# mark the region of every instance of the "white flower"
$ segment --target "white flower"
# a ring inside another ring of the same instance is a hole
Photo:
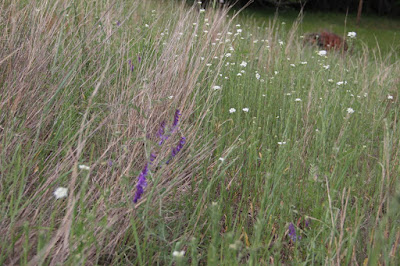
[[[209,67],[213,64],[210,63],[207,63],[206,66]]]
[[[278,43],[282,46],[284,44],[283,41],[279,40]]]
[[[230,107],[229,112],[232,113],[236,112],[236,109],[235,108],[231,108]]]
[[[90,170],[90,167],[85,165],[79,165],[79,169],[86,170]]]
[[[393,96],[392,95],[388,95],[387,99],[392,100],[393,98]]]
[[[234,48],[232,46],[228,49],[231,51],[234,51]]]
[[[147,24],[145,24],[145,27],[148,28],[150,26]]]
[[[249,112],[249,108],[243,108],[242,110],[245,112]]]
[[[58,199],[62,198],[67,197],[67,195],[68,189],[63,187],[59,187],[53,192],[55,193],[53,193],[56,199]]]
[[[333,79],[328,79],[328,82],[333,83],[334,82]]]
[[[227,57],[231,57],[232,54],[230,53],[228,53],[224,56]]]
[[[243,61],[242,61],[240,65],[240,66],[245,67],[247,66],[247,62]]]
[[[307,64],[307,61],[302,61],[304,62],[300,62],[300,64],[305,65]]]
[[[221,158],[220,156],[219,161],[223,162],[225,160],[222,156]]]
[[[237,29],[237,33],[241,33],[242,31],[242,29]]]
[[[339,85],[347,84],[347,81],[340,81],[335,84]]]
[[[256,73],[256,78],[259,79],[260,79],[260,74],[258,73]]]
[[[353,108],[349,107],[350,108],[346,108],[348,109],[346,110],[348,114],[351,114],[355,112]]]
[[[167,97],[169,98],[167,99],[171,99],[169,100],[173,99],[173,96],[172,95]]]
[[[219,90],[222,88],[220,86],[216,85],[214,87],[213,85],[213,90]]]
[[[355,38],[356,36],[356,32],[348,32],[347,36],[351,38]]]
[[[325,50],[320,50],[318,53],[319,56],[325,56],[327,53],[327,51]]]
[[[291,67],[295,67],[295,64],[290,64]]]
[[[199,10],[201,14],[202,13],[206,11],[205,9],[201,9]]]
[[[184,256],[185,252],[184,250],[180,251],[174,251],[172,254],[174,257],[181,258]]]
[[[242,73],[238,73],[237,76],[242,76]]]
[[[300,102],[303,101],[299,98],[296,98],[295,101],[296,102]]]
[[[278,71],[274,71],[274,73],[276,76],[279,72]]]
[[[327,70],[328,69],[330,68],[330,65],[323,65],[323,68]]]
[[[284,141],[282,142],[278,142],[278,145],[283,145],[287,143]]]
[[[283,22],[280,24],[284,25],[287,23]]]

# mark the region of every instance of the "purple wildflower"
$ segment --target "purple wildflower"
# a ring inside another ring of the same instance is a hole
[[[150,164],[152,164],[152,162],[156,159],[157,155],[153,153],[151,153],[150,156]]]
[[[186,138],[184,137],[182,137],[178,145],[174,148],[173,149],[171,153],[171,155],[167,162],[166,163],[166,164],[170,164],[169,163],[179,152],[183,147],[183,146],[186,142]]]
[[[177,109],[175,113],[174,118],[173,124],[171,128],[171,133],[175,132],[176,129],[178,125],[179,121],[179,116],[181,116],[181,114],[179,110]]]
[[[110,158],[107,162],[107,163],[110,168],[113,164],[113,162]]]
[[[306,229],[307,228],[310,227],[310,221],[311,223],[310,219],[306,219],[305,224]]]
[[[290,223],[289,228],[289,232],[288,234],[289,236],[293,242],[296,242],[297,239],[301,239],[301,237],[297,237],[295,228],[293,224],[294,223]]]
[[[137,202],[141,197],[144,191],[144,189],[147,185],[146,177],[148,173],[148,164],[147,162],[145,166],[143,169],[138,178],[138,182],[136,186],[136,193],[133,201],[135,202],[133,203],[137,203]]]
[[[134,69],[134,65],[132,64],[132,60],[130,60],[128,61],[130,69],[132,72]]]
[[[180,111],[177,109],[174,116],[174,120],[169,133],[168,134],[164,134],[165,128],[165,122],[162,122],[159,130],[157,134],[160,139],[159,143],[158,143],[160,146],[177,130],[179,122],[179,118],[181,115]]]
[[[159,143],[157,144],[162,145],[164,141],[169,137],[165,136],[164,137],[165,129],[165,121],[162,121],[162,122],[159,129],[157,133],[157,135],[160,139]]]
[[[120,23],[122,22],[118,21],[116,22],[117,26],[120,26],[122,24]]]
[[[142,58],[140,57],[142,56],[138,55],[138,62],[141,63]]]

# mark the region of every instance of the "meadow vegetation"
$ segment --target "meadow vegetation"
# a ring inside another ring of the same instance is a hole
[[[288,27],[272,17],[261,27],[251,20],[243,20],[226,8],[200,10],[199,5],[188,6],[180,1],[41,1],[23,1],[5,0],[0,5],[0,256],[0,265],[25,264],[107,265],[122,264],[215,265],[318,264],[399,264],[400,220],[400,186],[399,63],[394,50],[385,55],[360,45],[350,53],[329,50],[326,55],[314,47],[303,47],[299,21]],[[357,38],[347,40],[350,46],[362,41]]]

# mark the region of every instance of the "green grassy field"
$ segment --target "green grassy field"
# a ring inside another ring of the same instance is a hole
[[[48,1],[6,1],[0,4],[0,86],[0,265],[51,265],[55,264],[76,265],[209,265],[332,264],[399,265],[400,219],[400,175],[399,83],[400,64],[395,51],[379,54],[373,47],[361,46],[365,36],[358,31],[358,37],[348,41],[358,47],[350,54],[331,51],[324,55],[314,47],[304,47],[300,37],[308,27],[306,23],[282,24],[281,18],[262,24],[247,15],[221,10],[192,8],[175,1],[91,1]]]
[[[357,32],[358,43],[357,48],[362,50],[362,45],[365,45],[372,49],[379,49],[384,56],[389,53],[398,54],[400,51],[400,20],[394,18],[380,17],[372,15],[362,15],[360,24],[357,27],[356,20],[356,14],[350,14],[348,15],[339,13],[309,12],[306,11],[303,15],[299,29],[299,34],[303,34],[309,32],[318,32],[322,30],[330,31],[342,36],[346,36],[348,31],[353,31]],[[247,9],[242,12],[242,17],[244,21],[254,21],[255,24],[260,25],[267,23],[275,17],[275,10],[269,9]],[[298,11],[294,10],[281,10],[278,17],[278,21],[286,23],[285,29],[290,29],[293,23],[298,19],[299,15]]]

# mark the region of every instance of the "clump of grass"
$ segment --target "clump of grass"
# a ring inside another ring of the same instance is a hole
[[[399,243],[397,207],[399,162],[398,105],[399,64],[370,55],[375,52],[365,49],[357,54],[323,53],[303,47],[295,23],[288,35],[273,18],[268,27],[258,28],[250,22],[242,25],[229,16],[227,9],[200,8],[197,3],[190,7],[173,2],[134,1],[128,5],[124,3],[81,3],[62,1],[51,4],[41,1],[35,4],[7,1],[2,4],[0,27],[4,49],[0,51],[0,160],[1,187],[0,198],[1,263],[39,264],[44,263],[88,264],[155,263],[199,264],[328,263],[346,264],[366,261],[396,263]],[[53,194],[58,187],[67,188],[57,200]]]

